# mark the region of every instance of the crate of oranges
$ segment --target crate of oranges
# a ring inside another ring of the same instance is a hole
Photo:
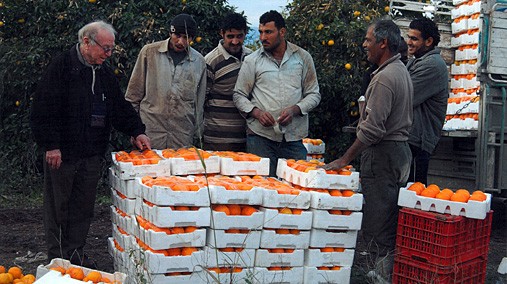
[[[278,266],[271,267],[254,267],[254,277],[261,283],[303,283],[302,280],[304,276],[304,271],[303,267],[294,267],[286,266],[282,267]],[[307,283],[312,283],[311,281]]]
[[[212,229],[225,230],[231,229],[256,230],[262,228],[264,217],[264,213],[254,206],[239,204],[215,204],[211,206],[213,221],[210,226]]]
[[[425,211],[429,211],[467,217],[467,218],[482,219],[486,218],[486,214],[490,211],[491,203],[491,195],[478,190],[471,193],[465,189],[459,189],[454,191],[449,189],[441,189],[438,185],[432,184],[426,186],[419,182],[407,184],[407,187],[400,189],[398,201],[398,205],[403,207],[419,209]]]
[[[212,204],[231,204],[254,205],[258,205],[262,204],[264,190],[260,187],[242,182],[241,179],[237,179],[233,177],[223,176],[206,177],[200,176],[195,176],[194,181],[200,184],[204,184],[209,186],[210,196]]]
[[[135,150],[130,152],[122,151],[112,153],[113,168],[117,176],[121,179],[132,179],[136,177],[147,175],[155,176],[162,175],[171,175],[170,161],[161,157],[155,150],[147,150],[141,151]]]
[[[304,265],[304,249],[292,249],[276,248],[274,249],[260,249],[256,250],[255,267],[300,267]]]
[[[310,207],[315,209],[330,210],[346,210],[359,211],[362,209],[363,199],[363,195],[352,190],[348,189],[343,190],[333,189],[313,189],[303,188],[303,190],[308,190],[311,195],[311,202]]]
[[[324,165],[324,163],[317,161],[294,160],[278,159],[277,176],[287,181],[300,186],[310,188],[346,189],[358,189],[359,183],[359,173],[351,170],[351,167],[344,168],[338,171],[329,170],[327,171],[318,167]]]
[[[111,189],[111,193],[112,203],[113,205],[127,214],[130,215],[134,214],[135,210],[136,203],[136,199],[134,198],[128,198],[120,192],[114,189]]]
[[[265,227],[261,234],[261,240],[260,247],[263,248],[274,249],[278,248],[299,249],[306,249],[309,247],[310,237],[310,231],[305,231],[297,229],[277,228],[267,228]]]
[[[260,175],[265,176],[269,175],[269,158],[263,158],[258,156],[254,154],[241,152],[223,151],[217,151],[212,153],[220,157],[220,173],[223,175],[235,176],[236,175]]]
[[[83,282],[104,283],[126,283],[128,276],[121,272],[109,273],[103,272],[72,264],[67,259],[56,258],[46,265],[39,265],[37,268],[37,283],[50,284],[57,283],[82,284]]]
[[[291,208],[271,208],[261,207],[260,209],[264,214],[264,222],[263,226],[269,228],[273,228],[278,229],[280,228],[287,229],[310,230],[312,226],[312,218],[313,214],[311,211],[299,209]]]
[[[327,247],[323,248],[311,248],[305,251],[304,262],[305,266],[313,267],[332,266],[347,266],[349,267],[353,265],[354,253],[354,249],[348,249],[337,247]]]
[[[120,272],[129,274],[129,271],[133,271],[133,264],[130,259],[128,250],[120,246],[117,240],[113,237],[108,237],[108,251],[110,255],[113,259],[114,265],[114,270]]]
[[[313,215],[313,219],[312,224],[313,228],[320,229],[350,230],[360,230],[362,222],[362,212],[356,212],[348,210],[325,210],[313,209],[310,211]]]
[[[325,153],[325,143],[320,139],[304,138],[303,140],[303,144],[307,150],[307,153],[310,154],[321,154]]]
[[[343,266],[328,266],[314,267],[304,266],[304,278],[303,283],[314,283],[316,279],[325,279],[325,283],[342,283],[346,284],[350,283],[351,267]]]
[[[357,239],[358,231],[356,230],[334,230],[326,229],[328,230],[320,229],[311,229],[311,235],[310,242],[309,246],[315,248],[335,247],[344,248],[355,248]]]
[[[136,208],[136,214],[141,216],[158,227],[186,227],[190,226],[197,227],[206,227],[210,225],[210,218],[211,212],[210,207],[180,206],[159,206],[145,200],[143,200]]]
[[[125,212],[119,209],[113,205],[110,206],[111,210],[111,217],[112,223],[117,225],[121,228],[125,230],[129,235],[133,235],[135,230],[133,221],[131,215],[126,214]]]
[[[121,248],[128,250],[132,248],[132,244],[135,237],[129,234],[123,229],[119,226],[115,224],[112,224],[112,236]]]
[[[205,267],[211,268],[215,267],[231,265],[241,267],[254,267],[255,249],[235,248],[230,247],[226,248],[215,248],[208,246],[204,248],[204,256],[201,260],[201,265]]]
[[[165,149],[161,151],[163,157],[170,160],[171,168],[171,175],[188,175],[210,173],[220,173],[220,157],[212,154],[210,152],[195,148],[181,148],[176,150],[172,149]]]
[[[207,237],[206,241],[208,246],[221,249],[224,248],[238,248],[255,249],[259,248],[261,234],[261,230],[235,229],[219,230],[211,229],[207,229]]]
[[[133,179],[121,179],[117,176],[113,167],[108,168],[109,174],[109,183],[110,187],[118,191],[127,197],[132,199],[137,197],[137,188],[135,184],[135,180]]]
[[[139,194],[143,199],[155,204],[165,206],[194,206],[205,207],[210,205],[207,185],[193,181],[185,177],[171,176],[161,176],[157,177],[145,176],[141,178],[136,178],[136,184],[138,187]]]

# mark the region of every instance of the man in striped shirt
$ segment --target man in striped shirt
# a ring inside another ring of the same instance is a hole
[[[247,26],[245,18],[241,15],[237,13],[230,13],[223,20],[220,31],[222,38],[217,47],[205,56],[207,68],[207,84],[206,97],[204,109],[204,133],[203,137],[204,141],[203,148],[207,150],[223,151],[225,150],[245,152],[246,143],[246,123],[234,104],[233,99],[234,88],[242,62],[246,55],[251,54],[251,50],[243,46],[243,44],[247,31]]]

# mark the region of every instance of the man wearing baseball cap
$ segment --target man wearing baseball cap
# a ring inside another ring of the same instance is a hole
[[[151,147],[157,149],[189,147],[193,144],[193,139],[199,137],[202,131],[203,109],[206,87],[206,64],[203,56],[189,45],[197,31],[197,24],[189,14],[179,14],[173,18],[170,24],[170,37],[165,40],[148,44],[143,47],[140,52],[130,78],[125,97],[134,107],[138,112],[143,122],[146,126],[146,133],[151,140]]]

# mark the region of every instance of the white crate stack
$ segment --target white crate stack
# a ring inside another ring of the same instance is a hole
[[[482,22],[481,15],[481,1],[463,0],[453,0],[454,7],[451,11],[451,31],[453,35],[451,39],[451,47],[456,48],[455,53],[455,61],[451,66],[450,99],[449,97],[446,120],[443,129],[448,131],[457,130],[478,130],[479,98],[480,82],[477,77],[477,73],[480,62],[479,53],[479,40]]]
[[[325,147],[325,143],[320,139],[306,138],[303,139],[303,144],[307,150],[307,156],[306,160],[308,161],[313,160],[317,160],[323,162],[324,162]]]

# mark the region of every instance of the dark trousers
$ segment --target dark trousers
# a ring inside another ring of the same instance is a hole
[[[413,159],[412,160],[409,178],[408,182],[420,182],[427,185],[427,177],[429,165],[430,156],[431,154],[429,152],[425,151],[418,147],[413,145],[410,145],[409,144]]]
[[[208,143],[204,142],[203,144],[203,148],[204,150],[215,151],[228,151],[241,152],[245,152],[246,150],[246,143],[225,143],[221,144],[217,143]]]
[[[306,160],[307,151],[302,142],[302,140],[289,142],[285,141],[285,138],[282,142],[278,142],[256,135],[247,135],[247,152],[255,154],[259,156],[269,158],[270,160],[270,176],[276,176],[276,170],[279,157],[280,158],[292,159],[299,160]]]
[[[102,159],[98,156],[80,159],[74,162],[63,162],[59,169],[51,169],[45,162],[44,169],[45,184],[44,199],[44,226],[49,260],[57,257],[68,259],[83,258],[83,249],[86,243],[86,239],[93,216],[94,207],[97,189],[97,184],[100,177],[102,165]]]
[[[398,208],[397,204],[399,189],[406,184],[409,172],[411,157],[411,153],[407,142],[389,141],[383,141],[378,144],[368,147],[362,154],[361,159],[360,178],[362,191],[364,198],[363,216],[362,227],[363,236],[370,249],[369,251],[373,258],[386,256],[394,251],[395,245],[398,216]]]

